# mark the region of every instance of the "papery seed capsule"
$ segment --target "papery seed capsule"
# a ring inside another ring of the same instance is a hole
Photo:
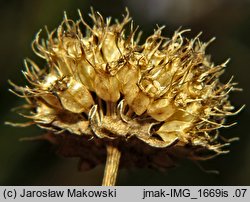
[[[122,91],[124,95],[125,100],[128,105],[132,105],[133,101],[136,97],[140,91],[139,87],[134,83],[129,83],[131,82],[126,83],[124,86],[123,84]]]
[[[63,109],[60,101],[57,96],[56,96],[52,94],[48,93],[49,94],[42,95],[41,98],[43,98],[45,102],[46,102],[51,106],[60,110],[61,110]]]
[[[109,31],[111,32],[108,32],[103,41],[102,49],[103,53],[104,56],[107,61],[107,62],[118,61],[121,56],[121,52],[119,52],[124,50],[119,50],[119,47],[117,47],[118,43],[117,41],[117,37],[116,33]]]
[[[47,105],[42,102],[38,101],[37,102],[37,113],[33,116],[33,120],[34,119],[36,123],[49,124],[56,119],[57,115],[57,110],[55,110],[55,108],[47,106]]]
[[[166,120],[173,115],[176,111],[176,107],[173,106],[171,101],[169,99],[164,98],[160,99],[159,99],[149,104],[147,111],[148,114],[158,121],[164,121]]]
[[[143,92],[139,91],[138,93],[132,101],[130,105],[131,105],[131,107],[137,115],[140,115],[144,113],[147,109],[151,101],[151,98],[150,98],[145,94]]]
[[[93,99],[90,93],[86,87],[81,83],[77,81],[72,78],[68,78],[66,82],[67,82],[67,88],[64,90],[60,91],[57,93],[62,105],[65,109],[74,113],[77,113],[88,112],[91,107],[94,103]]]
[[[119,85],[118,81],[116,77],[110,76],[103,74],[99,74],[101,75],[96,75],[94,82],[95,87],[95,91],[97,95],[101,98],[106,101],[117,102],[120,97],[119,86]]]
[[[95,87],[94,86],[94,79],[96,74],[95,70],[87,61],[83,60],[79,62],[78,70],[79,74],[79,76],[78,74],[80,80],[83,84],[85,86],[89,89],[87,90],[94,91]]]
[[[137,90],[135,90],[135,92],[139,92],[139,90],[137,86],[138,79],[139,77],[139,73],[137,69],[132,67],[133,66],[128,65],[124,67],[116,74],[118,81],[119,79],[120,89],[121,93],[126,96],[132,89],[132,92],[134,88],[137,88]],[[135,93],[135,94],[136,95],[138,93]]]
[[[188,134],[185,134],[185,130],[189,128],[192,125],[191,122],[180,121],[178,120],[172,120],[174,121],[169,121],[163,124],[159,130],[155,133],[159,134],[162,139],[165,140],[173,139],[177,137],[181,139],[179,140],[185,141],[185,136]]]

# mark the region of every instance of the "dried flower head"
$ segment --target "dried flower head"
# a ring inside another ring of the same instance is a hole
[[[78,156],[82,159],[81,168],[88,164],[95,165],[103,162],[105,153],[103,148],[107,147],[107,161],[103,185],[114,185],[121,152],[125,156],[121,160],[121,165],[126,166],[137,165],[141,166],[146,165],[165,168],[173,165],[173,159],[182,157],[197,160],[207,159],[219,154],[229,152],[223,149],[231,141],[224,141],[218,133],[219,128],[232,126],[225,124],[225,117],[239,113],[231,111],[235,108],[228,101],[229,92],[236,89],[230,79],[228,83],[222,84],[219,79],[227,62],[220,65],[214,65],[204,51],[212,40],[206,43],[201,42],[198,36],[190,40],[183,37],[183,33],[190,30],[176,31],[171,38],[166,38],[161,35],[163,27],[159,27],[141,44],[139,43],[140,33],[136,34],[136,30],[130,22],[130,30],[127,35],[124,27],[131,21],[128,11],[122,22],[111,23],[111,18],[104,19],[98,12],[92,12],[93,28],[86,24],[79,11],[80,19],[75,22],[67,18],[66,13],[62,23],[57,29],[51,32],[47,31],[48,36],[46,40],[40,38],[40,31],[32,44],[33,51],[46,61],[46,68],[41,68],[29,59],[25,60],[26,71],[23,73],[30,85],[21,87],[11,83],[14,88],[14,93],[26,99],[27,104],[22,107],[29,113],[25,115],[31,122],[13,125],[25,126],[35,124],[51,132],[45,137],[48,139],[59,144],[60,152],[66,156]],[[87,30],[85,34],[82,30],[82,26]]]

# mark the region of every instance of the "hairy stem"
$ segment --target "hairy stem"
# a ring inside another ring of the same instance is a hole
[[[121,153],[117,147],[113,145],[108,145],[106,146],[107,150],[107,156],[105,168],[103,179],[102,186],[114,186],[116,182],[116,178],[117,176],[118,170],[121,154]]]

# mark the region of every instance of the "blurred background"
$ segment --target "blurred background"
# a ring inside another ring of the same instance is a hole
[[[231,152],[206,162],[201,163],[205,169],[215,169],[220,171],[220,175],[207,174],[192,162],[186,161],[179,162],[179,166],[164,172],[148,169],[133,168],[129,169],[121,169],[118,178],[118,185],[250,185],[250,134],[249,130],[250,96],[250,0],[136,0],[41,0],[37,1],[25,0],[0,0],[0,108],[0,185],[101,185],[104,166],[99,166],[88,172],[77,172],[78,159],[69,159],[60,157],[54,152],[55,148],[47,142],[20,142],[19,138],[39,135],[44,132],[36,127],[16,128],[4,125],[4,121],[13,121],[18,122],[25,121],[9,109],[19,105],[24,101],[9,93],[7,80],[9,79],[20,85],[24,85],[24,79],[21,73],[24,58],[29,57],[42,65],[41,60],[32,53],[30,44],[38,30],[46,25],[51,30],[58,26],[63,17],[63,11],[67,11],[69,17],[75,20],[78,19],[77,9],[80,8],[86,21],[90,23],[88,15],[91,6],[104,16],[122,19],[121,15],[126,12],[124,7],[128,7],[135,24],[139,25],[143,33],[142,41],[148,35],[152,33],[157,24],[166,26],[164,33],[168,37],[172,36],[173,32],[181,26],[185,28],[191,28],[192,32],[187,34],[188,37],[193,37],[203,30],[202,41],[207,41],[216,35],[216,39],[207,50],[215,64],[220,64],[230,57],[231,60],[223,77],[222,81],[227,81],[231,75],[235,75],[235,81],[239,82],[239,87],[243,88],[244,92],[235,92],[231,94],[232,103],[238,108],[244,104],[248,105],[237,117],[233,117],[228,121],[238,121],[237,125],[231,128],[219,131],[226,137],[240,136],[240,141],[232,143],[230,147]]]

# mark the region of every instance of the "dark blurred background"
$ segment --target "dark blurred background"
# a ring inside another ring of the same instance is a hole
[[[232,103],[238,108],[244,104],[248,106],[237,116],[232,118],[228,121],[237,121],[238,125],[220,132],[226,137],[240,136],[240,140],[231,145],[229,154],[220,156],[207,162],[200,163],[206,169],[216,169],[220,171],[220,175],[207,174],[191,161],[181,161],[178,166],[166,172],[161,172],[149,169],[133,168],[119,171],[118,185],[250,185],[250,139],[249,120],[250,92],[249,88],[250,80],[250,0],[244,0],[135,0],[41,0],[37,1],[25,0],[0,0],[0,67],[1,71],[0,80],[1,84],[0,91],[0,125],[0,185],[100,185],[103,172],[103,166],[99,166],[91,171],[85,172],[77,171],[77,159],[66,159],[55,154],[53,146],[46,142],[20,142],[19,138],[39,135],[44,132],[36,127],[16,128],[4,125],[4,121],[24,121],[17,115],[9,110],[13,107],[22,104],[22,100],[8,92],[9,85],[6,80],[10,79],[19,85],[23,85],[24,81],[21,71],[23,67],[23,58],[28,57],[37,61],[41,61],[32,53],[30,45],[37,31],[47,25],[50,30],[58,26],[63,17],[63,11],[67,11],[69,17],[75,20],[78,19],[77,8],[81,9],[83,15],[87,22],[91,22],[88,16],[91,6],[100,12],[103,16],[121,19],[121,14],[126,12],[124,8],[128,7],[135,23],[140,26],[144,37],[151,34],[156,24],[167,26],[163,34],[170,37],[177,28],[191,28],[192,32],[187,34],[188,37],[193,37],[203,30],[202,40],[206,41],[216,35],[216,41],[211,44],[207,51],[212,55],[212,60],[217,64],[224,62],[227,58],[232,58],[222,79],[226,82],[232,74],[239,83],[239,87],[243,88],[244,92],[235,92],[231,94]]]

